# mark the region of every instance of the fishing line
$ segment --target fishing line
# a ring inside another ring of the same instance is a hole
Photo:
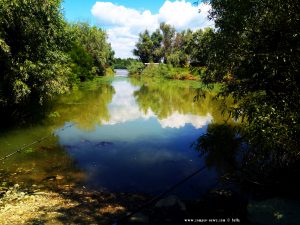
[[[72,124],[66,126],[58,130],[51,133],[51,134],[41,138],[29,144],[25,145],[24,146],[17,149],[13,152],[1,158],[0,161],[1,162],[14,155],[21,152],[30,147],[35,145],[36,144],[40,143],[48,139],[53,136],[57,135],[58,133],[63,131],[74,126],[75,124],[76,126],[76,123],[72,123]]]
[[[117,220],[113,225],[116,225],[121,224],[125,222],[131,217],[141,211],[155,202],[159,200],[166,195],[176,189],[176,188],[184,183],[201,172],[208,167],[206,166],[204,166],[199,169],[198,169],[186,177],[175,184],[165,191],[161,193],[144,204],[139,207],[139,208],[125,216]]]

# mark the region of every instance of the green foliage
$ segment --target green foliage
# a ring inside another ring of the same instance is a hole
[[[68,36],[65,31],[66,24],[60,11],[60,1],[40,1],[34,2],[23,0],[1,0],[0,15],[0,106],[4,107],[24,103],[29,100],[34,99],[41,103],[47,98],[51,97],[56,94],[65,93],[68,89],[68,78],[71,72],[68,66],[68,57],[64,52],[66,44],[68,41]]]
[[[136,47],[133,52],[135,56],[138,56],[140,60],[144,63],[151,63],[149,62],[160,63],[163,59],[165,63],[175,63],[172,65],[178,65],[180,60],[176,58],[176,55],[171,55],[173,52],[174,38],[176,33],[174,28],[167,24],[161,22],[160,29],[158,29],[154,32],[150,34],[148,30],[145,30],[142,34],[141,32],[139,36],[139,40],[136,44]]]
[[[140,75],[145,67],[143,63],[138,61],[132,61],[130,65],[128,67],[129,74],[132,76],[140,76]]]
[[[119,58],[115,58],[113,61],[113,66],[111,66],[115,69],[128,69],[128,68],[133,61],[138,61],[135,59],[131,58],[123,59]]]
[[[173,72],[172,68],[174,68],[170,65],[162,64],[157,65],[155,64],[151,64],[147,66],[146,67],[142,72],[141,75],[143,77],[149,77],[153,78],[155,77],[168,78],[173,77]]]
[[[107,41],[107,36],[105,32],[99,28],[95,27],[96,26],[91,27],[86,23],[78,23],[71,25],[70,30],[72,37],[73,42],[75,42],[72,47],[75,47],[71,51],[76,51],[82,56],[86,55],[88,58],[86,61],[91,61],[92,59],[92,67],[88,66],[85,62],[85,65],[82,65],[75,60],[75,62],[79,67],[83,67],[82,70],[88,69],[90,74],[88,76],[86,72],[82,74],[81,73],[81,77],[87,77],[87,80],[93,76],[97,75],[101,75],[101,76],[105,75],[106,69],[112,65],[114,52],[112,50],[110,45]],[[83,48],[80,50],[79,52],[79,48]],[[82,53],[84,49],[85,53]]]
[[[194,66],[202,67],[206,66],[209,62],[211,55],[213,52],[214,39],[213,39],[215,34],[214,32],[211,28],[207,28],[203,30],[198,30],[193,33],[192,36],[193,40],[189,43],[191,50],[191,64]]]
[[[162,34],[163,37],[162,42],[162,51],[163,59],[165,63],[168,63],[168,57],[172,52],[172,48],[173,40],[175,36],[175,28],[170,25],[169,25],[165,23],[161,23],[160,26],[160,27]]]
[[[204,30],[198,30],[194,32],[190,30],[185,30],[181,32],[176,32],[173,27],[165,23],[161,23],[160,28],[151,34],[147,30],[140,34],[139,40],[136,44],[136,49],[134,49],[134,54],[139,57],[140,60],[145,63],[152,63],[150,62],[158,63],[163,62],[167,64],[170,64],[175,67],[189,67],[191,62],[193,66],[199,66],[203,67],[207,65],[207,62],[209,57],[210,49],[208,48],[212,42],[212,37],[214,36],[214,32],[212,29],[208,28]]]
[[[192,75],[191,71],[187,68],[174,67],[170,64],[162,64],[164,63],[158,64],[149,64],[146,66],[140,63],[134,63],[133,66],[129,68],[130,75],[132,76],[146,78],[162,78],[166,79],[187,80],[198,80],[197,76]]]
[[[159,63],[161,61],[162,57],[162,52],[161,43],[163,39],[162,33],[161,35],[159,28],[156,31],[151,34],[152,47],[151,51],[152,53],[151,60],[156,63]]]
[[[111,67],[109,67],[105,69],[105,75],[108,76],[112,76],[116,73],[115,72]]]
[[[248,0],[244,1],[226,0],[211,0],[212,8],[211,16],[215,21],[217,31],[213,38],[213,44],[210,48],[212,52],[208,63],[208,67],[214,81],[224,80],[227,84],[226,94],[232,93],[239,105],[234,111],[236,116],[246,117],[247,122],[248,140],[253,146],[252,152],[260,162],[264,162],[268,165],[282,166],[299,158],[300,145],[299,141],[300,131],[300,97],[299,84],[300,53],[299,49],[300,39],[300,29],[299,24],[300,14],[298,1]]]
[[[136,44],[136,49],[133,50],[134,55],[138,56],[140,60],[144,63],[152,62],[153,60],[153,55],[152,57],[153,49],[153,43],[152,41],[148,30],[145,30],[144,32],[139,35],[139,40]]]
[[[107,72],[111,73],[110,67],[112,63],[114,53],[107,41],[107,36],[105,32],[95,27],[91,27],[85,23],[80,23],[69,25],[66,23],[61,12],[61,0],[48,1],[14,0],[10,1],[6,0],[0,0],[0,107],[1,111],[10,116],[17,114],[22,115],[23,109],[32,111],[33,105],[39,104],[43,104],[49,99],[58,94],[62,94],[68,92],[70,87],[75,87],[79,82],[91,79],[97,75],[103,75]]]
[[[84,48],[78,44],[74,43],[73,47],[69,53],[70,58],[71,58],[73,63],[71,65],[72,71],[76,76],[78,78],[82,81],[89,80],[93,78],[95,74],[92,73],[97,69],[94,69],[93,64],[93,60],[92,56],[88,54]]]

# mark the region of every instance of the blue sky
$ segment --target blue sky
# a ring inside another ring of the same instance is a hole
[[[114,56],[123,58],[132,57],[132,51],[138,39],[138,34],[146,29],[153,31],[159,27],[159,23],[165,22],[173,26],[178,30],[181,30],[189,28],[193,30],[210,26],[211,28],[214,24],[206,18],[210,9],[210,5],[202,3],[198,6],[194,6],[191,4],[195,1],[183,0],[147,0],[149,1],[135,0],[100,1],[92,0],[64,0],[63,5],[63,9],[66,19],[70,22],[84,21],[106,30],[108,35],[108,39],[117,55]]]
[[[68,21],[72,22],[80,20],[80,21],[85,20],[94,21],[95,19],[91,13],[91,10],[93,6],[96,2],[96,0],[64,0],[63,5],[66,18]],[[109,1],[117,5],[121,5],[125,6],[129,8],[133,8],[141,11],[147,9],[151,11],[153,13],[157,13],[159,9],[163,4],[166,0],[150,0],[146,1],[140,0],[120,0],[116,1]]]

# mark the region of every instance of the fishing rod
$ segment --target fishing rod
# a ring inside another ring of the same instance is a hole
[[[74,126],[75,125],[77,124],[75,123],[73,123],[60,129],[54,132],[53,132],[49,135],[43,137],[29,144],[25,145],[22,147],[17,149],[13,152],[1,158],[0,161],[1,162],[5,161],[8,157],[9,158],[14,155],[21,152],[30,147],[35,145],[36,144],[40,143],[48,139],[53,136],[54,136],[58,133],[64,131],[64,130]]]

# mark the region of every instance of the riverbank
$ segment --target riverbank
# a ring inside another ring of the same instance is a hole
[[[194,200],[184,201],[173,195],[168,195],[154,201],[149,205],[149,201],[152,197],[139,194],[113,193],[94,191],[89,191],[83,187],[76,187],[71,185],[59,186],[53,186],[52,190],[46,189],[41,189],[38,185],[34,185],[30,188],[24,188],[17,184],[7,189],[0,188],[0,224],[5,225],[36,224],[58,225],[63,224],[99,224],[103,225],[122,224],[132,225],[136,224],[155,225],[160,224],[169,225],[179,225],[189,223],[196,221],[203,223],[244,224],[254,225],[263,224],[299,224],[300,220],[299,212],[300,208],[298,201],[284,198],[274,198],[257,201],[249,201],[243,200],[234,192],[223,189],[215,189],[206,194],[203,198]]]
[[[135,204],[137,204],[142,201],[144,197],[136,195],[137,196],[129,196],[125,194],[121,194],[117,195],[112,193],[107,193],[87,190],[83,187],[81,188],[70,185],[59,186],[53,186],[52,190],[50,190],[39,188],[39,185],[34,185],[30,188],[23,188],[16,183],[14,186],[7,189],[6,190],[2,188],[1,193],[2,196],[0,202],[0,224],[6,225],[21,224],[112,224],[116,218],[125,215],[125,212],[133,208]]]
[[[129,74],[131,77],[140,78],[149,78],[153,79],[158,78],[162,78],[172,80],[189,80],[200,81],[200,78],[199,71],[191,71],[194,69],[187,67],[175,67],[170,64],[156,63],[143,64],[143,63],[137,61],[133,61],[128,67]]]
[[[168,195],[158,199],[151,204],[147,204],[152,197],[139,194],[113,193],[94,191],[89,191],[83,187],[77,187],[70,185],[59,186],[54,185],[52,190],[42,189],[37,185],[34,185],[30,188],[24,188],[17,184],[5,190],[1,188],[0,213],[0,224],[6,225],[23,224],[100,224],[107,225],[115,224],[116,220],[120,224],[183,224],[185,220],[190,218],[217,219],[231,217],[248,223],[246,216],[246,206],[245,202],[239,202],[230,192],[222,190],[214,190],[201,200],[185,201],[173,195]],[[134,212],[130,217],[125,216]]]

